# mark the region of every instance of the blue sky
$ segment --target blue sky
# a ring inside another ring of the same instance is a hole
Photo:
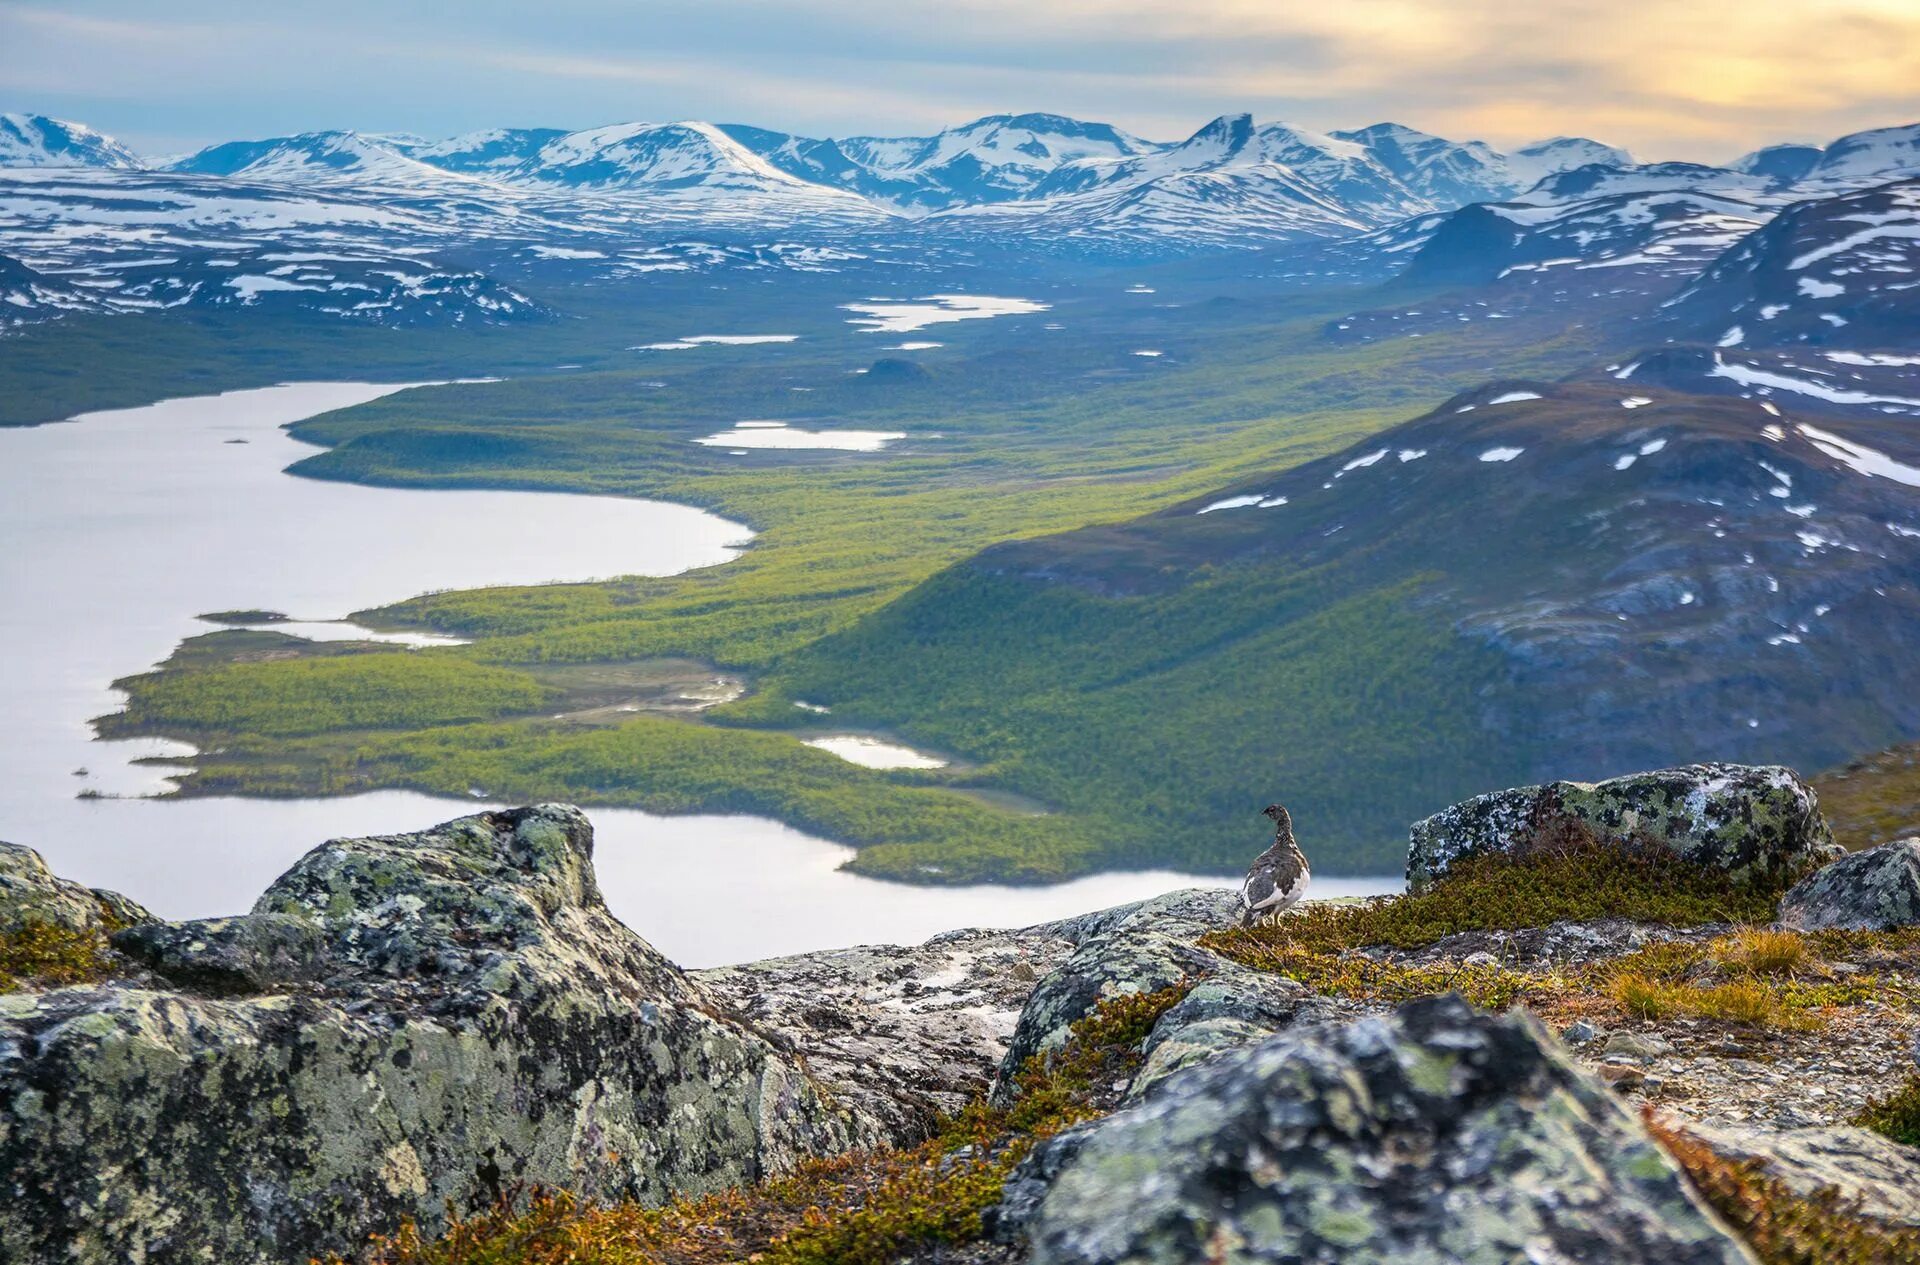
[[[1177,139],[1219,113],[1243,111],[1325,129],[1391,119],[1448,135],[1507,143],[1572,132],[1627,145],[1642,157],[1718,161],[1775,139],[1827,139],[1851,129],[1920,120],[1920,3],[1915,0],[950,0],[466,0],[279,0],[0,0],[0,109],[38,111],[89,123],[149,153],[175,152],[218,140],[335,127],[441,136],[493,125],[587,126],[619,121],[697,118],[821,134],[915,134],[995,111],[1047,110],[1110,121],[1153,139]]]

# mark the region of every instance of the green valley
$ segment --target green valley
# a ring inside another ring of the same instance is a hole
[[[1592,359],[1596,332],[1573,325],[1556,339],[1483,321],[1420,339],[1337,346],[1323,332],[1352,300],[1344,291],[1258,301],[1210,281],[1195,304],[1151,305],[1087,284],[1048,291],[1049,315],[931,328],[948,347],[919,374],[857,373],[888,357],[842,329],[791,344],[647,355],[637,367],[412,391],[297,425],[297,436],[327,446],[295,467],[300,475],[408,487],[525,487],[659,498],[702,506],[751,525],[759,535],[737,561],[673,577],[432,594],[355,617],[373,626],[425,628],[472,639],[472,645],[411,651],[328,647],[324,692],[305,654],[183,657],[134,696],[111,732],[185,735],[205,747],[185,792],[288,794],[398,786],[694,811],[760,811],[861,848],[856,869],[914,881],[1043,880],[1101,868],[1171,864],[1221,870],[1244,851],[1254,788],[1309,778],[1364,747],[1383,770],[1435,748],[1459,754],[1329,839],[1318,855],[1329,872],[1379,872],[1394,850],[1388,818],[1443,799],[1459,777],[1498,780],[1499,763],[1476,756],[1465,734],[1418,718],[1464,714],[1462,690],[1488,663],[1435,673],[1429,660],[1460,655],[1394,596],[1344,589],[1338,580],[1302,574],[1250,589],[1202,578],[1190,597],[1155,607],[1143,630],[1073,596],[1021,604],[968,654],[924,655],[889,606],[918,585],[958,587],[962,610],[1002,596],[942,570],[1000,542],[1128,520],[1262,471],[1296,466],[1412,416],[1488,376],[1486,367],[1556,377]],[[666,658],[700,660],[747,683],[746,696],[705,711],[570,712],[540,676],[564,665],[625,664]],[[908,437],[878,454],[716,450],[688,442],[743,417],[904,431]],[[949,770],[874,772],[800,744],[828,727],[890,733],[959,757]],[[1086,635],[1103,646],[1077,679],[1035,680],[1026,650]],[[1351,693],[1342,659],[1385,644],[1400,668]],[[1163,671],[1224,627],[1233,629],[1233,654]],[[793,328],[802,317],[772,292],[754,328]],[[794,707],[828,686],[831,717]],[[1093,700],[1092,687],[1137,675],[1139,683]],[[1328,724],[1346,728],[1341,748],[1314,738]],[[1355,806],[1333,797],[1316,806],[1330,816]]]

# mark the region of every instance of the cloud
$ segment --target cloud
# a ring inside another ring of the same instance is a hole
[[[511,121],[582,125],[628,119],[704,117],[821,133],[921,130],[999,109],[1048,109],[1106,119],[1159,139],[1183,136],[1217,113],[1244,110],[1325,129],[1390,118],[1446,134],[1513,143],[1551,133],[1585,133],[1627,145],[1646,157],[1716,159],[1780,138],[1817,138],[1920,116],[1920,4],[1905,0],[1211,0],[944,0],[938,5],[876,0],[591,0],[471,0],[456,6],[332,0],[324,7],[262,6],[223,0],[76,0],[59,8],[0,3],[0,87],[9,108],[55,106],[113,130],[207,140],[295,127],[350,126],[440,133]]]

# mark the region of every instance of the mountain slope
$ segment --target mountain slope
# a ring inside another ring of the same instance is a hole
[[[32,114],[0,113],[0,167],[89,167],[136,169],[143,165],[135,154],[115,140],[81,124]]]
[[[1476,202],[1498,200],[1519,192],[1505,158],[1483,142],[1455,142],[1394,123],[1383,123],[1356,130],[1329,133],[1333,138],[1362,144],[1382,167],[1396,177],[1409,191],[1437,206],[1456,206]]]
[[[393,146],[409,157],[445,170],[470,174],[496,173],[512,169],[531,160],[543,147],[567,134],[564,130],[545,128],[494,128],[469,133],[435,142],[417,141],[399,143]]]
[[[170,165],[169,170],[185,174],[222,177],[290,185],[435,187],[462,177],[409,156],[392,143],[350,131],[324,131],[252,141],[237,141],[211,146]]]
[[[1920,180],[1910,179],[1797,204],[1730,249],[1668,305],[1673,323],[1684,332],[1729,346],[1770,346],[1810,342],[1857,349],[1912,348],[1920,338]]]
[[[1065,808],[1108,815],[1137,859],[1225,868],[1243,859],[1244,820],[1267,797],[1288,801],[1315,861],[1333,873],[1387,864],[1407,823],[1474,786],[1605,774],[1705,757],[1822,765],[1920,730],[1920,452],[1898,425],[1805,420],[1764,404],[1589,384],[1496,383],[1334,456],[1129,523],[994,547],[789,664],[777,687],[832,707],[837,723],[872,724],[988,763],[1009,787]]]
[[[1415,284],[1487,284],[1517,271],[1539,276],[1551,270],[1610,270],[1597,284],[1613,284],[1622,269],[1641,269],[1691,277],[1734,243],[1766,221],[1767,214],[1744,201],[1686,191],[1621,195],[1565,205],[1538,207],[1509,204],[1475,204],[1452,213],[1436,229],[1408,264],[1402,278]]]
[[[1843,137],[1827,146],[1820,159],[1804,178],[1810,181],[1837,181],[1857,183],[1875,183],[1920,173],[1920,123],[1857,132]]]
[[[1589,139],[1577,137],[1558,137],[1523,146],[1504,156],[1510,177],[1521,191],[1557,173],[1595,164],[1616,167],[1634,166],[1634,159],[1626,150]]]

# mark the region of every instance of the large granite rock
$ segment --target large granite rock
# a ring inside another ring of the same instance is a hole
[[[1624,776],[1593,784],[1564,781],[1485,794],[1455,805],[1411,827],[1407,871],[1409,888],[1416,891],[1444,875],[1455,862],[1487,852],[1521,852],[1539,840],[1586,836],[1602,840],[1657,844],[1699,864],[1719,867],[1744,880],[1783,879],[1839,854],[1813,791],[1793,770],[1782,766],[1701,764]]]
[[[753,1181],[808,1156],[881,1136],[873,1123],[824,1101],[793,1056],[782,1053],[608,914],[593,879],[590,825],[576,809],[549,806],[471,816],[419,834],[331,842],[315,849],[270,887],[249,916],[122,931],[115,942],[158,977],[157,985],[72,988],[0,998],[0,1261],[76,1262],[305,1261],[411,1216],[435,1228],[449,1204],[462,1209],[522,1182],[564,1185],[592,1199],[627,1197],[646,1202]]]
[[[1699,1201],[1673,1163],[1611,1092],[1581,1072],[1535,1021],[1519,1012],[1494,1018],[1448,996],[1410,1003],[1391,1016],[1301,1030],[1202,1063],[1161,1082],[1140,1104],[1042,1143],[1017,1171],[994,1221],[1001,1236],[1029,1240],[1032,1265],[1177,1265],[1201,1261],[1429,1265],[1605,1261],[1621,1265],[1751,1265],[1752,1257]]]
[[[1884,930],[1920,924],[1920,838],[1907,838],[1856,853],[1829,864],[1795,885],[1782,900],[1779,916],[1782,925],[1799,930]]]
[[[37,850],[0,841],[0,931],[13,931],[36,921],[75,930],[107,932],[153,919],[153,915],[135,902],[115,892],[92,888],[55,876]]]

